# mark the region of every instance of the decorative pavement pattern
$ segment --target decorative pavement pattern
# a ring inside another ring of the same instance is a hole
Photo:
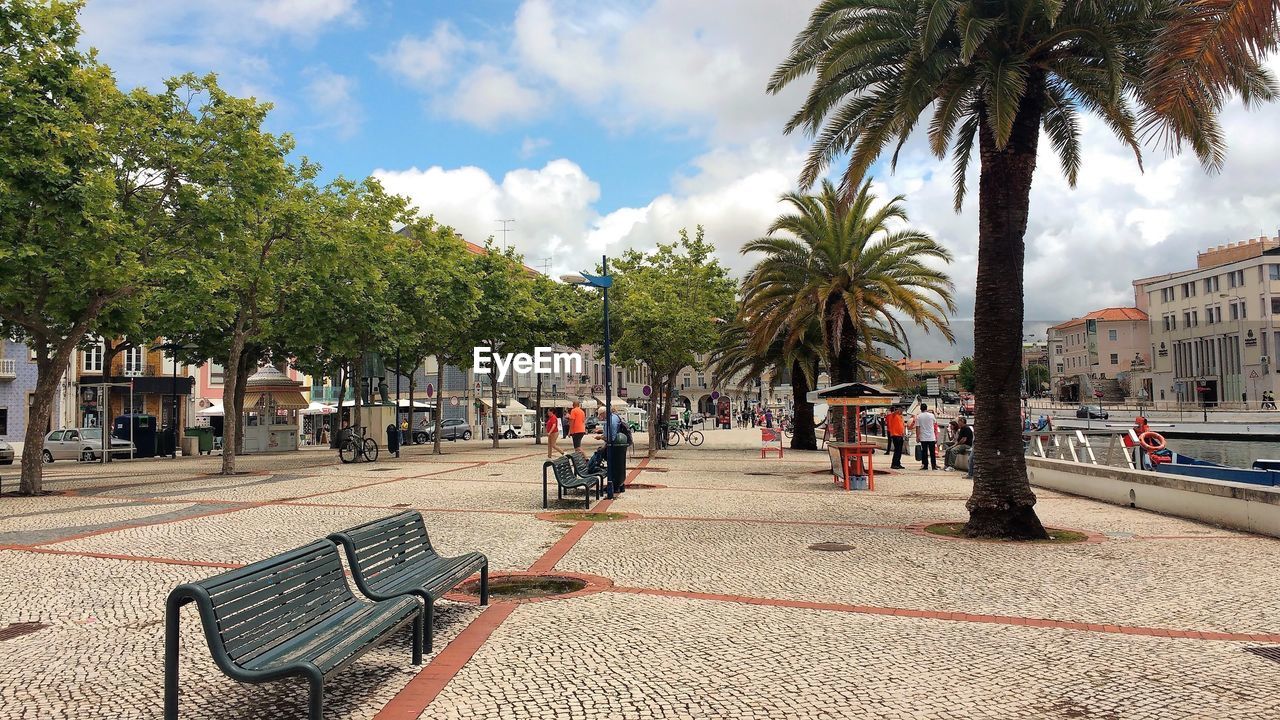
[[[221,477],[216,457],[87,465],[60,462],[49,468],[50,497],[0,497],[0,720],[161,717],[164,598],[173,586],[293,548],[344,527],[410,508],[422,511],[436,546],[446,554],[478,549],[488,554],[494,572],[550,571],[583,576],[590,586],[570,597],[480,607],[456,594],[437,610],[435,651],[420,668],[411,665],[408,631],[367,655],[327,685],[326,718],[625,718],[1028,718],[1121,720],[1280,718],[1280,541],[1041,490],[1038,509],[1045,524],[1088,532],[1090,542],[1066,545],[1005,545],[938,538],[920,532],[930,522],[963,519],[969,484],[959,473],[906,471],[878,477],[875,493],[846,493],[831,486],[826,454],[795,452],[761,461],[752,430],[709,432],[702,448],[677,447],[631,465],[632,490],[593,509],[625,514],[611,522],[567,522],[541,514],[543,448],[518,440],[496,450],[479,441],[447,444],[441,457],[416,447],[372,465],[340,465],[327,450],[241,458],[242,475]],[[212,663],[194,610],[186,609],[182,622],[181,718],[303,718],[307,691],[301,680],[244,686],[226,678]],[[852,548],[829,553],[809,547],[836,542]],[[581,510],[572,497],[553,509]]]

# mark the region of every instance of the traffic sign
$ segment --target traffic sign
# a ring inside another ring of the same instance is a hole
[[[719,399],[720,395],[721,394],[717,391],[713,391],[710,396],[713,401]]]
[[[649,397],[652,393],[652,386],[645,384],[642,389],[642,393],[645,397]]]
[[[481,392],[481,384],[478,380],[477,382],[476,380],[474,388],[476,394],[482,393]]]
[[[458,398],[456,397],[451,397],[450,400],[450,405],[454,407],[457,407],[460,403]]]
[[[1094,391],[1093,395],[1097,398],[1102,398],[1104,394],[1103,393],[1102,391]]]
[[[431,382],[426,385],[426,395],[429,399],[433,397],[435,391],[434,386]]]
[[[628,389],[625,387],[620,387],[618,390],[618,397],[623,398],[628,398]]]
[[[1259,378],[1259,373],[1255,370],[1251,370],[1249,375],[1250,379],[1255,379]]]

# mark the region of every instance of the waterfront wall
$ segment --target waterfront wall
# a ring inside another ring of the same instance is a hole
[[[1280,489],[1241,483],[1195,479],[1152,472],[1082,464],[1058,460],[1028,457],[1026,461],[1031,482],[1035,486],[1112,503],[1195,520],[1233,529],[1280,537]]]

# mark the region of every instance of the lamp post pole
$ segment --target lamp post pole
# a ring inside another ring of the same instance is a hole
[[[609,285],[605,284],[602,289],[603,297],[604,349],[605,383],[605,404],[606,408],[604,434],[608,454],[612,454],[613,437],[611,420],[612,412],[612,388],[611,347],[609,312]],[[612,481],[606,482],[607,498],[614,499],[614,489]],[[602,257],[602,275],[608,278],[607,255]]]

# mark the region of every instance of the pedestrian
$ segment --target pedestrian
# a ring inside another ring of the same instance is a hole
[[[1262,393],[1263,401],[1261,407],[1264,409],[1276,410],[1277,408],[1274,392],[1267,390]]]
[[[758,424],[757,419],[758,421],[757,413],[753,411],[750,413],[751,419],[751,424],[754,429]]]
[[[927,404],[921,403],[921,411],[916,415],[914,422],[916,437],[921,447],[922,470],[937,470],[936,443],[937,445],[938,426],[936,418],[933,413],[929,412]]]
[[[586,434],[585,419],[585,413],[581,407],[581,402],[575,400],[569,413],[569,433],[573,439],[573,446],[575,450],[580,450],[582,437]]]
[[[774,428],[774,418],[773,413],[771,409],[766,409],[764,414],[765,428]]]
[[[944,462],[944,469],[954,469],[956,458],[962,451],[970,455],[968,463],[971,467],[972,461],[971,453],[973,441],[973,429],[967,425],[967,420],[963,417],[959,417],[954,422],[957,426],[954,432],[954,441],[945,453]]]
[[[900,406],[893,406],[886,418],[885,423],[889,446],[892,450],[893,455],[890,468],[902,470],[906,468],[901,463],[905,440],[905,423]]]
[[[548,443],[548,448],[547,457],[551,458],[557,453],[563,454],[557,447],[559,436],[559,419],[555,409],[549,409],[547,413],[545,432]]]
[[[686,429],[690,429],[692,426],[692,414],[690,409],[686,408],[683,413],[683,427]]]

